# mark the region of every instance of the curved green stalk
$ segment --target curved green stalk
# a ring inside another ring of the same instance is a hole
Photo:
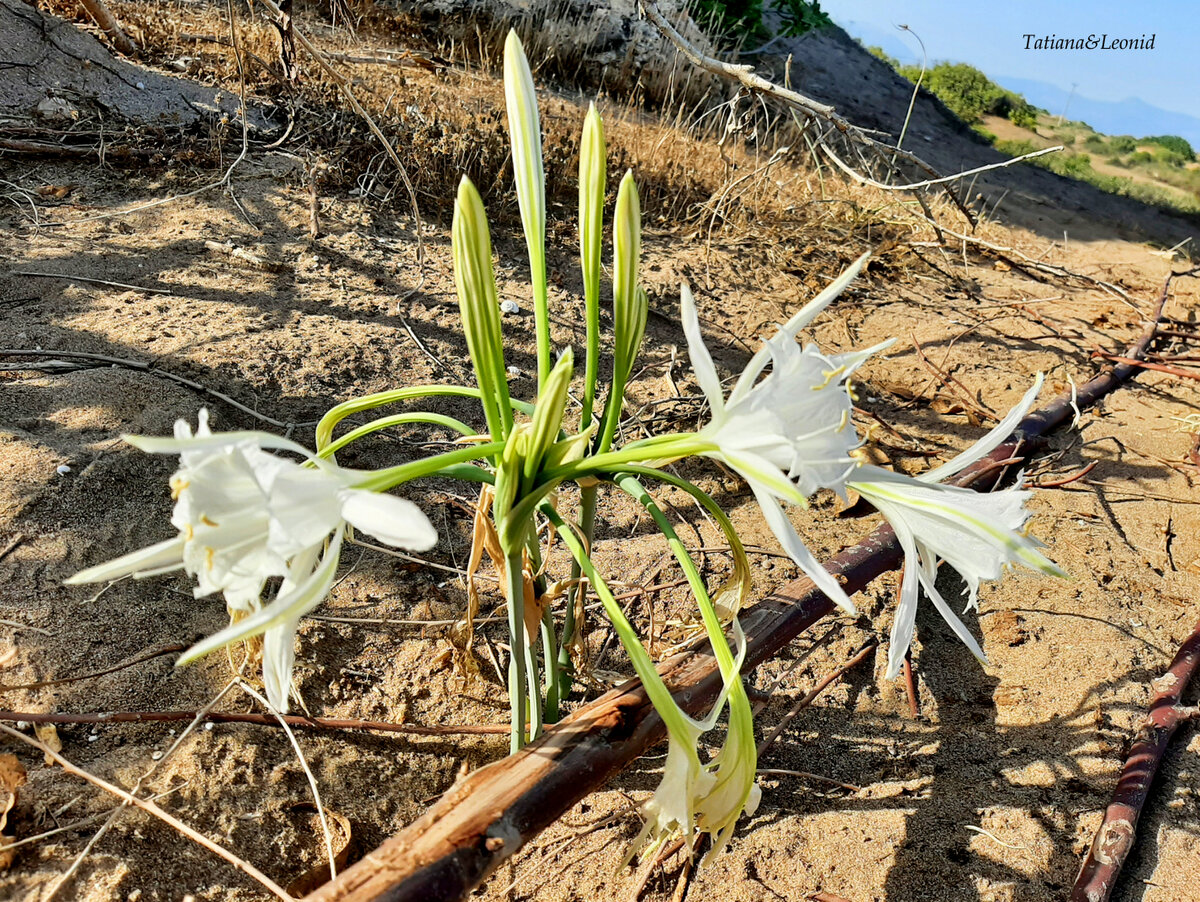
[[[319,452],[331,442],[334,429],[344,419],[357,413],[387,405],[427,397],[445,396],[471,398],[477,400],[481,399],[481,389],[464,386],[431,384],[391,390],[370,394],[341,403],[328,410],[319,422],[316,431],[316,445]],[[531,403],[509,398],[512,409],[528,415],[532,414],[534,407]]]
[[[431,412],[415,412],[380,418],[358,427],[342,436],[318,452],[317,457],[327,458],[351,443],[365,436],[389,427],[415,423],[425,423],[442,426],[466,436],[473,436],[478,434],[475,430],[455,418]]]
[[[558,530],[560,535],[597,594],[605,611],[629,657],[634,670],[644,686],[652,704],[669,728],[677,728],[682,736],[688,723],[696,724],[677,705],[633,627],[606,583],[596,570],[577,535],[549,505],[543,505],[542,512]]]
[[[545,469],[542,474],[546,480],[578,480],[585,477],[611,474],[622,470],[633,464],[643,465],[652,461],[667,461],[717,450],[717,445],[700,437],[694,433],[656,436],[624,446],[620,450],[601,453],[558,467]]]
[[[354,487],[378,491],[383,491],[418,478],[434,475],[451,465],[489,457],[503,450],[505,442],[491,442],[483,444],[468,446],[420,460],[376,471]]]
[[[733,679],[739,679],[736,662],[727,640],[715,608],[710,599],[704,581],[690,555],[667,518],[637,478],[631,475],[619,477],[615,482],[619,487],[642,505],[651,515],[656,525],[667,539],[670,548],[684,572],[697,603],[723,678],[728,685]]]
[[[638,476],[654,478],[687,492],[716,520],[730,548],[734,564],[734,574],[719,594],[736,593],[735,603],[723,605],[730,614],[736,614],[750,589],[751,569],[742,541],[727,514],[711,496],[690,482],[667,471],[645,466],[630,465],[624,468],[625,472]]]

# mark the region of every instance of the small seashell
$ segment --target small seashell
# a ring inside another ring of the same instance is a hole
[[[505,300],[500,303],[500,309],[503,314],[514,314],[519,312],[520,310],[518,303],[512,300]]]
[[[507,368],[507,373],[509,377],[513,378],[517,378],[522,376],[523,374],[520,368],[514,365],[509,365]]]
[[[64,476],[71,473],[72,469],[69,465],[63,464],[56,467],[56,471],[60,476]]]

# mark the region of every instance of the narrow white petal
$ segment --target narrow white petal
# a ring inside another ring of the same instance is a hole
[[[937,571],[929,572],[928,568],[924,568],[921,574],[922,583],[927,594],[943,618],[962,642],[969,648],[974,656],[983,664],[988,664],[986,656],[975,638],[951,608],[934,585]]]
[[[830,285],[796,313],[780,329],[779,335],[785,335],[793,339],[834,300],[838,297],[860,272],[871,255],[868,251],[862,255]],[[734,386],[729,398],[729,404],[735,404],[747,395],[770,359],[770,349],[764,344],[754,355]]]
[[[967,449],[946,463],[934,469],[921,474],[916,478],[924,482],[938,482],[951,477],[988,454],[1010,437],[1018,423],[1022,420],[1032,407],[1044,381],[1044,375],[1039,373],[1036,378],[1034,384],[1026,393],[1018,404],[991,430]]]
[[[785,551],[795,562],[831,600],[852,615],[857,613],[856,608],[837,581],[820,563],[803,542],[778,502],[759,488],[751,486],[768,525]]]
[[[281,714],[288,713],[292,673],[295,657],[295,633],[300,618],[293,618],[285,621],[265,631],[263,636],[262,669],[263,681],[268,700],[273,708]]]
[[[893,527],[904,553],[904,568],[899,601],[895,614],[889,645],[887,679],[896,679],[912,641],[919,598],[918,556],[916,546],[912,535],[902,522],[894,522]]]
[[[681,283],[681,320],[688,347],[688,351],[693,370],[711,409],[714,422],[720,420],[725,408],[724,398],[719,378],[709,351],[703,340],[697,311],[692,293],[687,283]]]
[[[734,451],[726,451],[714,452],[706,455],[722,460],[739,473],[752,488],[770,493],[774,497],[802,507],[807,507],[807,500],[797,487],[779,467],[766,458],[755,453],[738,449]]]
[[[297,572],[295,584],[290,578],[285,581],[276,600],[262,609],[196,644],[182,655],[177,664],[183,665],[230,643],[262,633],[271,628],[301,616],[316,607],[329,591],[336,573],[342,539],[342,529],[338,528],[319,564],[305,579],[305,563],[310,567],[317,550],[297,556],[305,558],[298,564],[293,562],[293,571]]]
[[[66,585],[75,585],[112,580],[131,575],[137,578],[158,574],[183,565],[184,538],[180,536],[172,539],[166,540],[98,565],[83,570],[64,580]]]
[[[436,545],[438,538],[436,531],[422,510],[410,501],[387,494],[358,489],[344,491],[341,495],[341,516],[351,525],[391,546],[416,551],[427,551]]]

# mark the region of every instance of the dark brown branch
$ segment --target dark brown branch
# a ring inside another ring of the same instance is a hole
[[[1151,701],[1148,714],[1131,747],[1109,806],[1071,893],[1070,902],[1107,902],[1111,897],[1123,866],[1134,846],[1137,825],[1161,761],[1175,731],[1186,716],[1180,704],[1182,695],[1200,664],[1200,621],[1179,650],[1167,671],[1152,683],[1156,690]]]
[[[140,711],[81,713],[41,713],[0,711],[0,722],[14,722],[64,724],[100,724],[190,721],[199,717],[204,721],[218,723],[242,723],[273,727],[279,727],[279,718],[272,714],[207,712],[203,714],[193,711]],[[477,724],[454,726],[430,726],[349,719],[319,718],[300,716],[284,716],[282,720],[292,727],[332,730],[364,730],[427,736],[507,734],[511,728],[506,724]]]
[[[633,679],[575,712],[519,752],[466,776],[412,824],[307,898],[308,902],[431,901],[461,899],[534,836],[665,735],[665,729],[639,681]],[[1075,406],[1088,407],[1141,372],[1138,367],[1122,364],[1109,367],[1077,390],[1074,400],[1068,392],[1026,417],[1008,441],[960,474],[954,482],[983,489],[995,484],[1003,471],[994,462],[1014,459],[1026,460],[1045,435],[1075,416]],[[745,672],[774,656],[802,632],[835,609],[833,603],[807,578],[795,581],[745,611],[741,618],[746,638]],[[891,528],[885,523],[877,527],[864,541],[840,553],[825,565],[850,595],[901,563],[902,553]],[[693,715],[709,709],[723,684],[713,655],[704,646],[665,661],[658,669],[681,707]],[[1149,327],[1126,355],[1138,360],[1153,343],[1170,282],[1169,276]]]
[[[85,9],[101,29],[105,31],[115,48],[120,52],[127,55],[135,55],[139,49],[138,45],[126,35],[119,22],[109,10],[103,0],[79,0]]]

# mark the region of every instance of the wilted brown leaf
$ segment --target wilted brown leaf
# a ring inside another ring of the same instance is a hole
[[[7,841],[4,831],[7,825],[7,817],[17,801],[17,789],[26,783],[26,770],[14,754],[1,754],[0,759],[0,870],[7,869],[12,863],[15,853],[4,845]]]
[[[35,724],[34,728],[37,738],[49,749],[55,752],[60,752],[62,749],[62,742],[58,735],[54,724]],[[55,764],[55,760],[49,753],[45,753],[44,756],[46,764],[51,766]]]

